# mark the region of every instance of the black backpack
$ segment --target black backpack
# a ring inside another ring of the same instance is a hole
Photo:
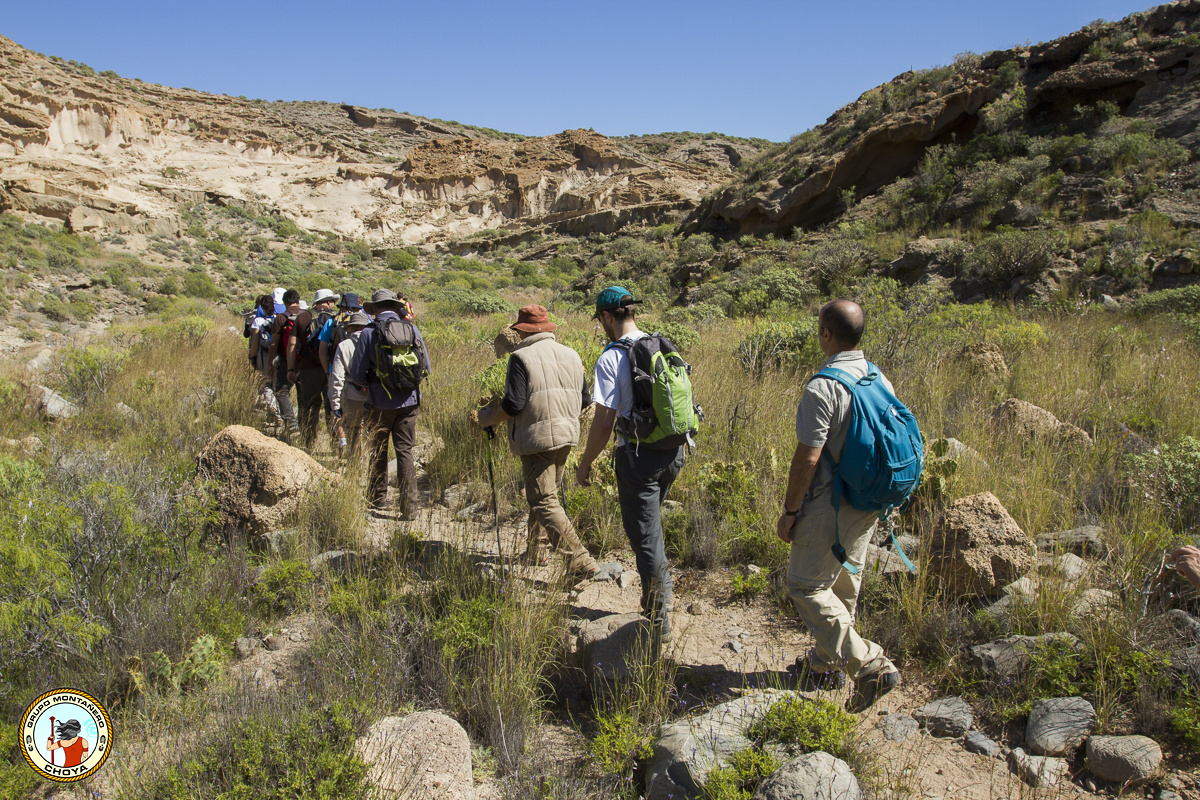
[[[411,320],[402,318],[391,318],[384,320],[377,320],[373,323],[374,331],[373,341],[375,369],[375,375],[389,397],[418,390],[421,382],[425,376],[422,345]]]
[[[323,311],[314,317],[310,316],[310,321],[307,328],[305,338],[303,344],[309,357],[314,360],[319,360],[319,336],[326,322],[334,317],[333,313],[327,311]]]

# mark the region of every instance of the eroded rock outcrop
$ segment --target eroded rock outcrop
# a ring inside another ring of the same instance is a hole
[[[1001,594],[1004,587],[1021,577],[1034,566],[1036,547],[995,496],[987,492],[959,499],[947,508],[934,528],[930,545],[930,565],[956,593],[962,596],[977,596],[992,597]]]

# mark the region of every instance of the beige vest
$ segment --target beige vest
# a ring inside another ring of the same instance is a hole
[[[584,372],[580,356],[570,347],[557,343],[553,333],[543,332],[527,337],[517,345],[509,357],[521,360],[528,375],[529,397],[523,410],[509,422],[510,447],[514,455],[527,455],[577,445],[579,440],[579,418],[584,380]]]

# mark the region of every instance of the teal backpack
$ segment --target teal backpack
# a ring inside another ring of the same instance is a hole
[[[703,410],[694,401],[690,380],[691,366],[686,363],[673,343],[661,334],[655,332],[633,342],[621,339],[606,347],[626,350],[632,373],[634,394],[631,419],[618,419],[617,430],[633,444],[656,450],[669,450],[684,445],[694,446],[699,421],[703,419]]]
[[[824,368],[809,380],[821,378],[837,381],[851,393],[850,423],[840,463],[835,465],[826,453],[821,454],[833,471],[832,503],[836,511],[843,501],[859,511],[878,511],[880,520],[886,520],[893,509],[904,509],[918,487],[923,468],[923,438],[914,415],[881,381],[878,368],[868,362],[868,374],[860,380],[837,368]],[[845,552],[835,531],[834,555],[848,571],[856,575],[859,570],[847,562]],[[915,567],[896,542],[893,529],[892,545],[910,572],[915,572]]]

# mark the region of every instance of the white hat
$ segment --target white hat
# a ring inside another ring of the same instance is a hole
[[[333,300],[335,303],[339,300],[340,296],[328,289],[320,289],[316,291],[312,305],[314,306],[326,300]]]
[[[309,309],[309,306],[305,301],[301,300],[299,302],[299,306],[302,310],[306,310]]]

